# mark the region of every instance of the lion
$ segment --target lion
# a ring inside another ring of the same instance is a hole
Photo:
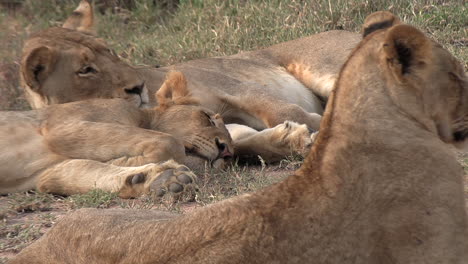
[[[202,107],[198,103],[189,93],[185,76],[179,72],[171,72],[157,93],[159,105],[155,108],[143,109],[125,99],[95,99],[55,105],[35,110],[20,112],[0,112],[0,145],[5,151],[0,156],[0,194],[36,189],[40,191],[66,195],[84,193],[96,188],[111,192],[117,192],[122,198],[129,198],[154,191],[161,196],[168,191],[177,193],[186,190],[186,186],[194,186],[194,175],[182,164],[192,168],[202,167],[207,160],[214,168],[223,168],[225,160],[232,157],[236,148],[240,155],[246,153],[265,156],[272,159],[285,154],[292,147],[296,149],[304,149],[311,143],[309,133],[305,126],[287,122],[276,127],[253,135],[236,136],[234,143],[220,115]]]
[[[468,82],[462,66],[448,51],[414,27],[397,22],[386,23],[391,14],[376,13],[367,19],[374,22],[364,32],[364,38],[358,45],[342,68],[323,117],[321,130],[306,160],[300,169],[283,181],[256,192],[226,200],[181,216],[176,216],[160,212],[118,209],[108,210],[85,209],[77,211],[64,218],[44,236],[21,252],[11,263],[277,263],[465,263],[468,258],[468,221],[463,199],[462,180],[464,173],[449,144],[463,144],[468,134]]]
[[[161,68],[143,67],[132,68],[117,59],[101,40],[90,34],[96,26],[93,17],[92,7],[87,1],[83,0],[64,25],[65,28],[50,28],[36,34],[26,41],[21,66],[22,86],[32,107],[37,108],[52,104],[63,103],[96,97],[101,98],[120,97],[152,105],[158,102],[152,97],[148,98],[147,94],[153,94],[161,86],[168,71],[175,70],[180,71],[191,81],[190,92],[204,107],[221,114],[226,124],[243,125],[256,130],[271,128],[288,121],[307,125],[310,130],[318,130],[324,103],[318,97],[326,98],[332,89],[340,68],[351,51],[360,40],[359,34],[345,31],[331,31],[279,44],[263,49],[230,56],[201,59]]]

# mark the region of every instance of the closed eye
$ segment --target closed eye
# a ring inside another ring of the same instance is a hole
[[[94,67],[90,66],[85,66],[81,68],[77,73],[79,75],[84,75],[93,74],[97,73],[97,71]]]
[[[203,112],[206,117],[207,117],[209,121],[211,126],[216,126],[215,122],[214,122],[209,114],[205,112]]]

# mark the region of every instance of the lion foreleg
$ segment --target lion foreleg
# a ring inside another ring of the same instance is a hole
[[[151,164],[135,167],[122,167],[90,160],[83,160],[76,159],[72,160],[67,160],[47,169],[40,174],[37,187],[40,191],[66,195],[89,192],[94,189],[98,189],[110,192],[117,192],[121,198],[127,198],[134,197],[154,191],[156,195],[161,196],[168,192],[178,193],[184,191],[194,183],[195,175],[184,166],[173,161],[169,161],[158,164]]]
[[[181,163],[185,158],[185,149],[183,143],[168,134],[141,128],[111,123],[103,123],[83,121],[63,123],[43,130],[43,135],[48,146],[53,152],[72,159],[84,159],[100,161],[120,166],[139,166],[150,163],[155,163],[173,159]]]

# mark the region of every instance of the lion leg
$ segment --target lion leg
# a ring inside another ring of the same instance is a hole
[[[244,112],[253,117],[264,124],[264,128],[272,128],[286,121],[292,121],[301,124],[306,124],[309,129],[315,131],[319,130],[321,115],[313,112],[309,112],[297,104],[293,104],[270,97],[266,98],[247,98],[245,97],[239,98],[232,96],[227,96],[222,99],[233,108],[237,112]],[[257,125],[241,117],[242,123],[255,128],[260,129],[262,128]]]
[[[305,156],[308,152],[312,143],[312,140],[315,133],[311,135],[306,125],[300,125],[294,122],[286,121],[285,122],[274,127],[258,131],[246,126],[234,124],[228,124],[227,127],[230,133],[234,143],[235,152],[239,157],[248,156],[260,156],[267,162],[273,162],[278,161],[291,154],[300,154]]]
[[[278,103],[275,107],[271,107],[266,111],[261,112],[258,114],[260,119],[265,123],[267,127],[272,128],[281,124],[287,121],[292,121],[299,124],[305,124],[309,129],[314,131],[318,131],[320,126],[321,116],[320,114],[306,112],[303,108],[299,106],[294,104]]]
[[[157,196],[161,196],[168,192],[177,193],[182,193],[192,188],[196,177],[188,168],[173,161],[168,161],[158,164],[148,164],[136,167],[122,167],[90,160],[73,159],[64,161],[43,171],[38,177],[37,188],[39,191],[65,195],[70,195],[80,193],[85,193],[94,189],[99,189],[111,192],[117,192],[121,198],[127,198],[136,197],[147,193],[154,192]]]
[[[83,159],[99,161],[121,166],[139,166],[150,163],[156,163],[172,159],[178,162],[183,162],[186,157],[184,144],[169,134],[141,128],[117,124],[91,122],[85,121],[64,123],[60,124],[47,129],[43,129],[42,133],[49,149],[56,153],[71,159]]]

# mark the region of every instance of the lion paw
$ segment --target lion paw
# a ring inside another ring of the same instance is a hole
[[[284,123],[280,124],[273,128],[273,133],[275,141],[279,148],[285,153],[292,154],[294,153],[304,155],[308,153],[313,142],[314,137],[315,133],[311,134],[309,130],[305,124],[302,125],[292,121],[285,121]]]
[[[194,173],[189,170],[186,166],[177,163],[173,161],[168,161],[161,164],[146,164],[142,170],[127,177],[125,186],[120,193],[120,197],[135,197],[142,194],[151,193],[158,197],[163,197],[166,193],[181,194],[193,190],[195,186],[195,181],[196,177]]]
[[[184,191],[190,187],[195,181],[195,177],[191,171],[187,167],[183,166],[179,166],[178,168],[168,169],[162,172],[150,185],[150,192],[154,192],[156,196],[160,197],[164,195],[169,192],[172,193],[180,193]]]

